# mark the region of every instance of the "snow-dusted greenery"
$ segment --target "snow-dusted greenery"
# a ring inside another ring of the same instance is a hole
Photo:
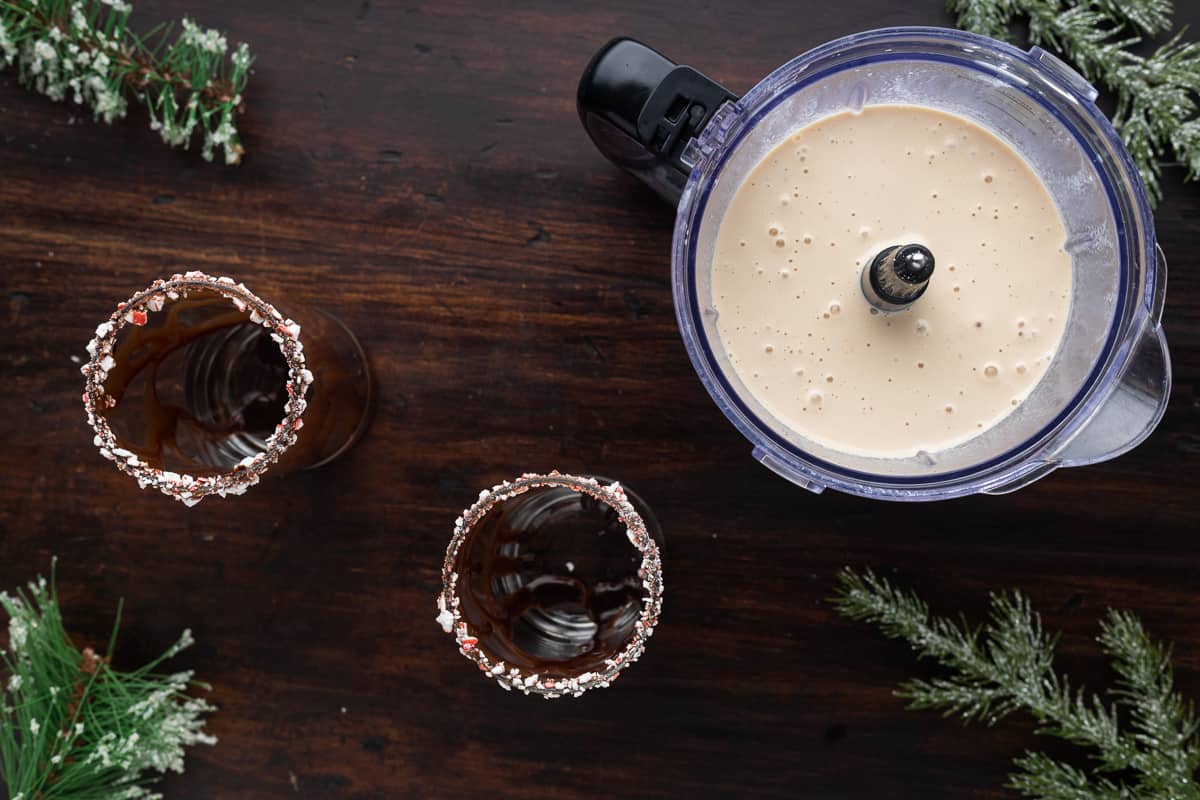
[[[14,595],[0,592],[0,604],[9,615],[7,651],[0,651],[3,668],[0,683],[0,784],[9,800],[150,800],[161,797],[149,788],[166,771],[183,772],[185,746],[216,743],[215,738],[204,733],[204,716],[215,709],[208,703],[187,694],[188,687],[197,686],[190,671],[162,674],[155,672],[160,664],[194,642],[188,630],[163,655],[140,668],[126,673],[112,668],[110,661],[120,621],[120,609],[104,656],[89,648],[77,649],[63,628],[52,570],[49,583],[42,577]]]
[[[247,44],[239,44],[230,55],[226,37],[216,30],[205,30],[185,17],[177,35],[172,35],[171,26],[162,26],[141,37],[128,28],[132,6],[122,0],[0,0],[0,68],[16,65],[20,82],[56,100],[91,106],[95,118],[108,123],[125,116],[130,97],[147,106],[152,126],[170,146],[188,147],[198,132],[202,138],[202,156],[211,161],[216,150],[222,150],[225,163],[238,164],[244,152],[235,123],[252,59]]]
[[[869,571],[861,574],[845,568],[839,575],[835,606],[845,616],[875,624],[886,637],[906,641],[918,656],[942,666],[940,676],[906,681],[897,693],[917,709],[934,709],[966,721],[982,721],[990,726],[1015,711],[1033,716],[1039,734],[1063,739],[1087,750],[1090,762],[1085,770],[1031,750],[1016,759],[1008,787],[1034,800],[1200,800],[1200,736],[1200,721],[1192,705],[1175,690],[1170,647],[1152,641],[1137,618],[1128,612],[1110,610],[1100,624],[1099,644],[1111,659],[1118,685],[1105,695],[1090,694],[1053,669],[1056,636],[1045,632],[1028,599],[1018,593],[992,594],[990,620],[980,628],[960,619],[932,616],[926,602]]]

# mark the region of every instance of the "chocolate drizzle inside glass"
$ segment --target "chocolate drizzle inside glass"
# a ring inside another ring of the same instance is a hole
[[[121,304],[97,329],[87,348],[90,360],[80,367],[86,381],[82,399],[98,452],[145,488],[153,487],[191,506],[210,495],[241,495],[271,467],[280,473],[327,464],[351,446],[366,429],[371,403],[371,378],[365,354],[354,335],[338,319],[318,309],[303,309],[305,344],[300,343],[301,325],[230,277],[212,277],[194,270],[156,281]]]
[[[639,573],[642,555],[627,539],[626,528],[614,508],[591,496],[563,487],[538,487],[492,507],[472,528],[458,553],[459,592],[463,617],[479,637],[480,645],[496,657],[528,671],[575,674],[598,669],[630,641],[646,595]]]
[[[578,696],[589,689],[605,687],[641,656],[661,614],[663,584],[660,550],[661,532],[648,506],[635,495],[609,479],[553,473],[530,473],[480,492],[479,500],[457,519],[443,566],[443,586],[437,598],[438,624],[455,638],[460,652],[505,689],[547,697]]]
[[[104,386],[116,404],[104,414],[121,444],[158,468],[202,474],[216,474],[266,450],[266,439],[285,416],[288,365],[270,331],[250,321],[247,313],[235,309],[227,299],[213,292],[198,290],[149,317],[145,326],[127,326],[119,332],[113,351],[115,363]]]

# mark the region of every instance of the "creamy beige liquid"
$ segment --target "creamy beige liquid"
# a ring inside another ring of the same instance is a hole
[[[901,457],[951,447],[998,423],[1025,399],[1047,369],[1061,340],[1069,308],[1072,276],[1063,221],[1045,187],[1022,158],[991,133],[957,116],[918,106],[880,105],[828,117],[800,130],[766,156],[741,184],[720,224],[713,264],[712,291],[722,343],[741,381],[775,417],[805,437],[842,452],[881,457]],[[933,252],[937,266],[923,297],[895,314],[875,311],[861,294],[860,271],[884,247],[920,242]]]

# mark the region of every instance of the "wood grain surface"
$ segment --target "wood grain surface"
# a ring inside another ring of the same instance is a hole
[[[787,58],[836,36],[890,24],[950,24],[938,0],[604,3],[335,0],[142,0],[134,15],[144,26],[190,14],[251,44],[259,59],[246,96],[244,166],[228,169],[161,146],[138,110],[112,128],[19,88],[11,70],[0,76],[0,586],[11,587],[44,570],[57,553],[65,617],[83,642],[103,639],[119,597],[127,600],[119,659],[131,664],[163,649],[187,626],[199,643],[178,661],[214,685],[216,747],[192,752],[187,772],[163,783],[169,799],[230,798],[999,798],[1011,758],[1041,741],[1020,718],[989,730],[902,709],[892,686],[927,669],[870,629],[841,620],[826,603],[838,567],[872,565],[925,594],[937,610],[982,612],[989,589],[1021,587],[1063,633],[1061,664],[1095,687],[1109,678],[1093,637],[1105,606],[1136,610],[1155,636],[1175,640],[1179,687],[1200,698],[1200,323],[1200,188],[1169,166],[1156,231],[1172,265],[1166,315],[1176,386],[1163,424],[1143,446],[1110,464],[1061,471],[1017,494],[906,507],[801,491],[752,462],[748,445],[712,404],[688,362],[676,328],[668,279],[672,211],[595,152],[575,117],[574,84],[592,52],[614,34],[635,35],[742,92]],[[378,404],[367,438],[332,467],[268,481],[236,500],[209,500],[192,509],[138,488],[95,453],[80,404],[78,360],[93,327],[133,290],[184,265],[239,277],[259,292],[331,310],[361,336],[378,382]],[[652,503],[666,532],[664,617],[645,657],[611,689],[556,703],[506,693],[480,678],[433,622],[440,564],[454,518],[482,487],[524,471],[553,468],[613,475]],[[1178,21],[1200,27],[1200,6],[1179,0]]]

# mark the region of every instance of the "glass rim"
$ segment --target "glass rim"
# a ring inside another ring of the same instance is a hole
[[[102,456],[112,462],[125,474],[136,479],[140,488],[153,487],[191,507],[210,495],[239,495],[258,482],[262,476],[297,439],[307,402],[304,397],[314,378],[307,368],[300,336],[301,327],[241,284],[228,277],[214,277],[196,269],[154,281],[150,286],[118,304],[111,316],[99,325],[87,346],[89,360],[80,368],[86,382],[82,398],[89,424],[95,432],[93,442]],[[267,438],[265,451],[253,456],[247,456],[230,470],[211,475],[197,476],[161,469],[128,449],[121,447],[103,411],[116,405],[103,387],[108,374],[116,363],[112,355],[118,333],[127,325],[142,326],[147,324],[150,314],[160,312],[168,305],[185,298],[192,289],[210,291],[228,299],[235,308],[247,314],[247,320],[269,329],[288,365],[287,394],[284,417]]]
[[[627,667],[641,657],[659,619],[662,603],[663,585],[660,550],[650,535],[643,519],[617,481],[605,485],[593,477],[570,475],[552,471],[546,474],[526,473],[512,481],[506,481],[480,492],[478,500],[455,520],[454,532],[447,549],[442,572],[442,588],[437,597],[438,621],[445,633],[453,635],[461,655],[475,662],[484,675],[495,680],[505,690],[541,695],[548,699],[566,696],[578,697],[590,689],[607,687]],[[630,639],[620,650],[605,660],[605,668],[572,675],[535,673],[504,662],[486,653],[470,626],[462,617],[457,589],[458,574],[456,564],[460,548],[471,530],[495,505],[534,489],[543,487],[560,487],[588,495],[612,508],[625,526],[628,540],[643,555],[638,573],[647,595],[642,600],[643,607]]]

